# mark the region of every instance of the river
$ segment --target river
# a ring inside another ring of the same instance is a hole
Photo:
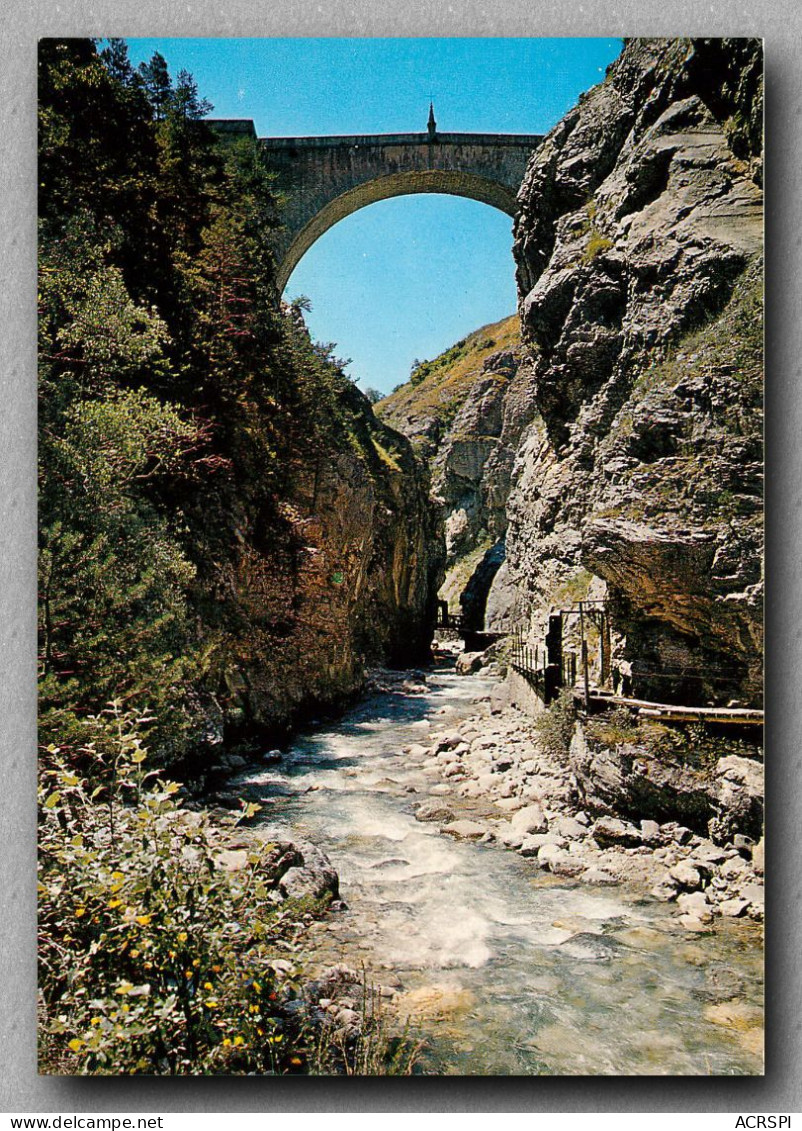
[[[686,935],[671,918],[670,908],[623,886],[600,890],[540,871],[534,863],[499,847],[452,839],[414,818],[414,805],[428,796],[434,783],[428,772],[405,761],[401,748],[425,738],[426,724],[456,723],[474,713],[493,683],[482,676],[457,676],[446,666],[429,674],[426,695],[380,694],[366,699],[335,724],[297,738],[280,765],[240,774],[236,783],[258,787],[264,799],[263,821],[273,834],[312,840],[329,855],[340,876],[340,890],[349,910],[332,913],[312,931],[312,960],[364,967],[373,982],[395,987],[394,1006],[423,1030],[428,1039],[422,1070],[441,1074],[694,1075],[756,1074],[762,1072],[762,950],[758,925],[718,921],[714,935]]]

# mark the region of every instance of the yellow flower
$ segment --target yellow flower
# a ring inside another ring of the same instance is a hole
[[[244,1045],[245,1042],[242,1036],[237,1035],[234,1039],[234,1046],[237,1047]]]
[[[144,926],[149,924],[151,921],[151,915],[147,914],[143,915],[137,916],[137,921],[139,924]]]
[[[230,1039],[228,1038],[224,1038],[222,1043],[224,1047],[230,1047],[232,1043]]]
[[[204,983],[203,988],[209,990],[210,992],[214,988],[212,983],[208,981]]]
[[[204,1005],[208,1008],[216,1008],[220,1005],[216,999],[209,999],[204,1002]]]
[[[115,908],[121,905],[122,901],[118,899],[113,899],[108,902],[108,907],[111,909]]]
[[[93,1017],[90,1023],[92,1026],[96,1026],[101,1024],[101,1018],[97,1017]]]
[[[86,912],[86,907],[81,907],[75,910],[75,915],[78,919],[84,916]]]
[[[257,992],[261,992],[261,988],[262,988],[260,983],[256,981],[253,982],[253,987]]]
[[[178,941],[180,942],[184,942],[186,941],[188,937],[187,933],[182,931],[178,935]]]

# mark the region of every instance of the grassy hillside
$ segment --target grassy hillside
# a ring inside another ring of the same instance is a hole
[[[498,322],[484,326],[453,345],[433,360],[422,362],[413,372],[410,381],[376,404],[374,411],[384,422],[408,437],[426,458],[431,458],[482,370],[485,359],[495,352],[516,348],[520,341],[519,319],[516,313]]]

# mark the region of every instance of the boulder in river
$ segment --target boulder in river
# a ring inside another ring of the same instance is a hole
[[[315,846],[307,842],[293,846],[300,857],[300,863],[291,867],[284,873],[279,882],[279,890],[284,897],[290,899],[300,899],[304,898],[323,899],[328,895],[335,899],[339,898],[339,877],[327,856]]]
[[[449,822],[454,820],[454,813],[448,806],[440,802],[434,801],[425,801],[418,806],[415,812],[415,819],[421,822]]]
[[[446,824],[441,831],[449,835],[465,839],[481,839],[489,830],[483,825],[468,819],[459,819]]]
[[[457,659],[455,667],[456,673],[460,675],[466,675],[476,673],[482,668],[484,659],[484,653],[480,652],[464,652]]]

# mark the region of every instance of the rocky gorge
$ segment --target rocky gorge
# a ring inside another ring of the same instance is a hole
[[[671,702],[760,705],[762,693],[762,78],[760,44],[747,40],[630,40],[601,84],[586,94],[534,152],[521,188],[515,238],[522,345],[482,360],[449,430],[429,453],[434,481],[444,500],[450,559],[463,558],[458,580],[469,614],[488,632],[522,631],[533,643],[542,640],[549,614],[585,598],[605,601],[612,627],[614,660],[626,666],[637,696]],[[378,409],[403,432],[415,414],[416,389],[395,394]],[[417,401],[426,401],[433,378],[428,375],[417,389]]]
[[[425,512],[426,472],[413,470],[421,542],[411,541],[429,601],[415,607],[431,627],[433,591],[446,575],[439,599],[461,609],[463,631],[500,637],[484,655],[450,653],[449,694],[483,692],[449,719],[404,716],[433,695],[427,671],[379,674],[364,687],[370,697],[344,729],[306,738],[262,772],[250,765],[219,799],[232,806],[241,796],[268,809],[258,820],[285,847],[303,830],[327,855],[311,873],[342,913],[310,925],[324,983],[347,957],[343,986],[319,995],[313,986],[306,1006],[343,1034],[354,1033],[362,1003],[355,970],[363,953],[399,1025],[417,1001],[436,1002],[448,1027],[461,1011],[473,1018],[483,986],[421,981],[420,970],[479,968],[505,951],[461,885],[483,868],[482,898],[495,908],[495,868],[526,886],[516,913],[530,931],[533,908],[552,886],[583,911],[549,920],[543,936],[575,963],[617,961],[619,911],[598,931],[581,893],[593,904],[611,892],[628,907],[645,907],[654,946],[674,937],[707,941],[709,1022],[739,1036],[753,1072],[761,1050],[760,1005],[740,1000],[742,980],[718,961],[731,944],[758,962],[764,905],[763,766],[759,744],[739,733],[635,718],[627,708],[577,717],[567,694],[545,710],[514,679],[507,636],[541,643],[551,616],[586,600],[603,603],[611,630],[612,661],[627,675],[632,696],[668,704],[762,705],[762,242],[760,49],[750,41],[632,40],[599,86],[585,95],[533,154],[521,189],[515,235],[520,315],[483,328],[412,372],[412,380],[377,406],[384,450],[405,471],[427,464],[434,511]],[[433,871],[461,894],[439,902],[426,883],[432,837],[464,847]],[[326,557],[319,607],[330,610],[328,568],[350,546],[359,518]],[[416,732],[391,751],[381,710]],[[538,1009],[527,986],[527,1022],[539,1033]],[[456,943],[443,907],[466,919]],[[319,513],[342,509],[335,489]],[[309,797],[296,794],[297,778],[312,779]],[[591,682],[604,675],[591,657]],[[409,928],[411,952],[399,939]]]

